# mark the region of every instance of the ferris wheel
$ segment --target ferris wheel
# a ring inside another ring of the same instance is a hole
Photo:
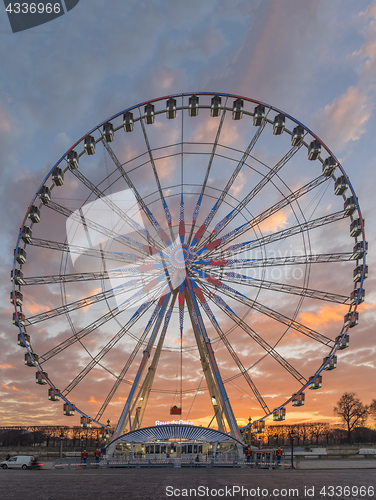
[[[322,387],[322,372],[336,368],[337,352],[349,346],[349,329],[358,325],[357,305],[364,301],[367,247],[361,210],[351,182],[335,155],[310,129],[278,108],[244,97],[220,93],[197,93],[166,96],[135,105],[113,116],[81,137],[57,162],[42,181],[27,210],[16,243],[12,273],[13,324],[18,328],[18,344],[25,349],[25,365],[36,368],[36,383],[47,386],[50,402],[62,401],[64,415],[81,414],[81,426],[100,425],[112,414],[119,418],[114,439],[127,429],[136,430],[152,418],[189,420],[193,418],[238,438],[251,423],[255,432],[262,432],[264,419],[285,420],[287,405],[304,406],[306,391]],[[257,417],[248,423],[247,414]]]

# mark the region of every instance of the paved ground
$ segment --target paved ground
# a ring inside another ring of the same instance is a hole
[[[360,500],[376,499],[376,469],[355,468],[360,463],[351,461],[321,461],[322,469],[317,469],[318,461],[312,461],[311,469],[281,470],[207,469],[112,469],[62,470],[56,471],[50,468],[34,471],[10,470],[0,470],[0,500],[95,500],[99,499],[124,500],[147,500],[175,498],[221,498],[254,499],[263,498],[329,500],[333,499]],[[339,463],[348,465],[346,469],[339,468]],[[369,466],[366,461],[362,461],[364,466]]]

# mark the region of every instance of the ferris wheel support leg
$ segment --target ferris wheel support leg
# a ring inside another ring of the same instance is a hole
[[[212,420],[216,418],[219,432],[225,432],[224,424],[223,419],[223,409],[221,405],[221,399],[219,396],[219,392],[214,380],[212,374],[207,358],[202,341],[200,337],[200,333],[194,321],[192,313],[192,304],[190,298],[188,294],[186,294],[186,297],[188,309],[199,352],[202,368],[206,381],[214,411],[214,416]],[[211,425],[211,421],[209,425]]]
[[[218,393],[223,411],[230,429],[230,434],[237,439],[240,439],[240,432],[228,397],[224,386],[210,341],[206,331],[202,317],[192,288],[188,284],[187,289],[187,301],[189,299],[193,307],[192,312],[192,317],[193,321],[192,324],[196,323],[193,313],[193,310],[197,320],[196,326],[200,333],[202,340],[199,339],[198,344],[201,343],[204,348],[214,380],[218,389]]]
[[[112,440],[107,449],[107,455],[113,455],[116,447],[116,440],[123,432],[128,418],[131,425],[131,419],[130,410],[132,403],[134,400],[136,390],[145,369],[148,359],[150,355],[150,351],[153,346],[164,316],[171,295],[171,291],[165,295],[164,300],[152,333],[147,346],[143,353],[142,359],[136,376],[119,420],[114,434]]]
[[[130,414],[132,414],[135,410],[135,414],[132,425],[130,425],[130,430],[132,431],[140,428],[142,423],[143,418],[154,379],[166,333],[178,292],[178,289],[174,293],[171,304],[167,313],[166,313],[163,327],[153,358],[152,362],[148,369],[148,373],[146,375],[142,385],[134,401]]]

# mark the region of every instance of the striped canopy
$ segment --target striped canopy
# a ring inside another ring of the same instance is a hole
[[[244,444],[229,435],[217,430],[190,425],[172,424],[170,425],[162,425],[143,428],[125,434],[116,439],[118,440],[130,443],[143,443],[170,440],[185,440],[209,443],[220,442],[236,442],[242,445]]]

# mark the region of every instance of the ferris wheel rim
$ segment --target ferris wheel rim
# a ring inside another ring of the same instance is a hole
[[[201,92],[191,93],[175,94],[161,97],[140,103],[122,111],[102,122],[86,134],[69,149],[58,161],[51,169],[39,187],[29,206],[22,224],[16,245],[16,250],[13,262],[13,273],[15,273],[16,267],[16,252],[20,245],[21,231],[25,225],[29,211],[34,202],[37,198],[41,188],[49,178],[55,168],[61,164],[69,152],[73,150],[85,137],[96,131],[100,131],[99,128],[111,120],[115,119],[125,112],[133,110],[150,103],[158,102],[168,98],[181,97],[188,97],[194,95],[200,95],[219,96],[231,98],[240,98],[256,104],[261,104],[265,106],[270,110],[281,113],[298,125],[302,125],[307,133],[316,138],[324,148],[330,156],[334,158],[337,167],[346,178],[350,189],[356,201],[357,209],[362,227],[362,238],[364,250],[366,250],[365,246],[366,242],[365,237],[364,225],[360,206],[351,182],[339,161],[319,137],[314,134],[311,130],[293,117],[284,112],[279,109],[257,100],[233,94]],[[263,420],[273,414],[277,410],[283,408],[292,401],[292,396],[280,406],[261,418],[256,422]],[[60,394],[63,400],[72,405],[80,414],[89,418],[94,422],[102,426],[105,425],[96,421],[84,413],[76,406],[72,404]],[[343,327],[340,335],[343,340],[350,327],[350,323],[347,327]],[[315,378],[318,377],[325,368],[325,364],[319,368],[315,374]],[[340,344],[334,346],[330,356],[333,357],[339,348]],[[362,292],[365,273],[365,269],[363,271],[360,288]],[[366,264],[366,251],[364,251],[364,256],[362,257],[364,269]],[[19,331],[23,338],[23,331],[19,321],[17,319]],[[353,315],[356,312],[358,305],[358,300],[352,309]],[[309,381],[301,388],[299,392],[303,391],[309,386]],[[13,279],[13,294],[15,299],[16,284]],[[15,300],[15,305],[14,310],[18,318],[18,310]],[[27,345],[27,351],[32,354]],[[177,109],[183,110],[183,104],[182,107]],[[247,425],[241,429],[247,428]],[[51,387],[56,388],[53,384]]]

